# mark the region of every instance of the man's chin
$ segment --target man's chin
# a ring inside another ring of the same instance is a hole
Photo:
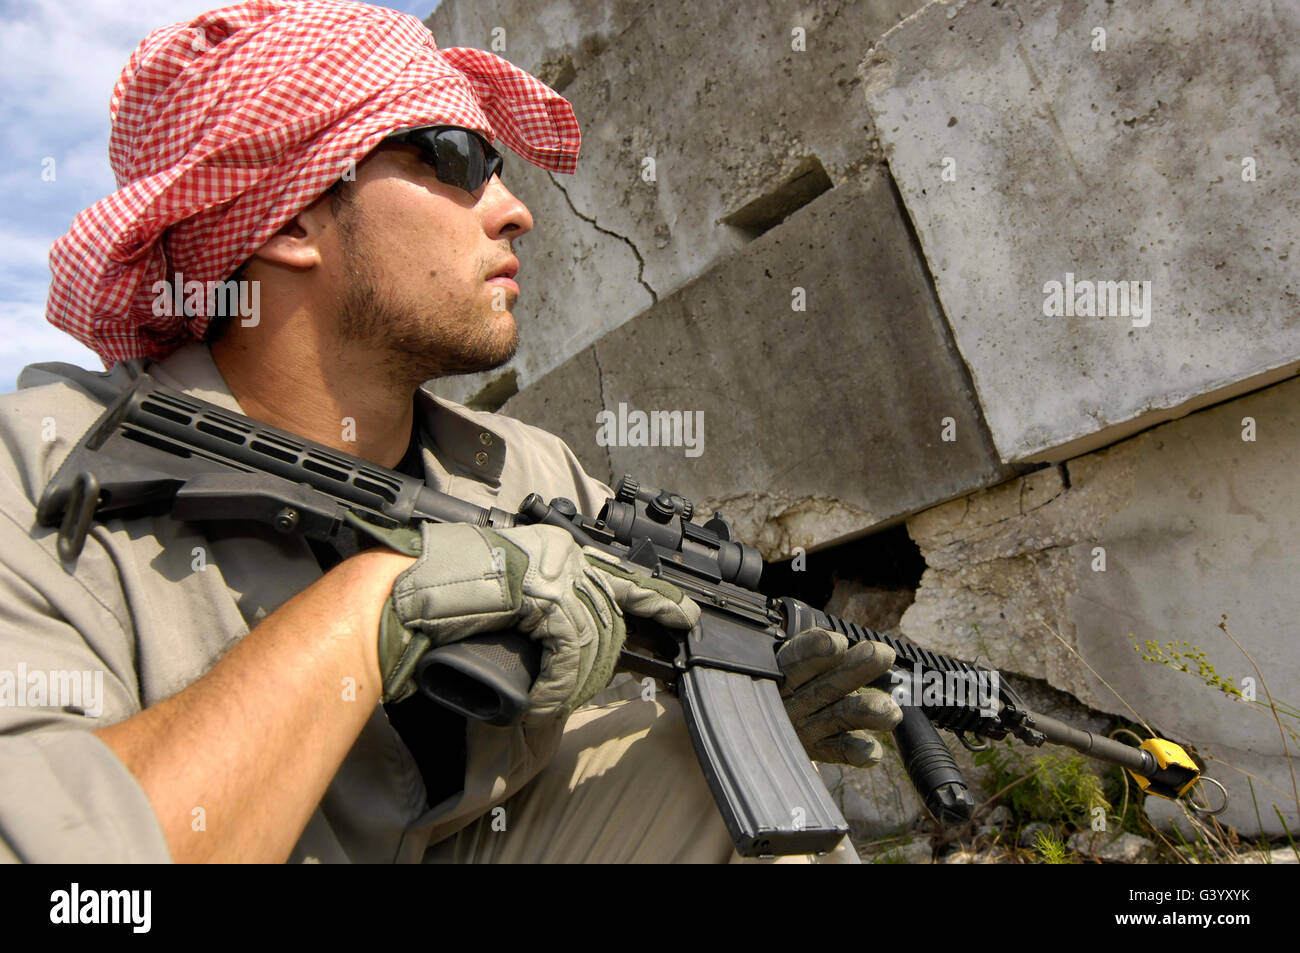
[[[508,335],[495,336],[465,343],[463,347],[445,349],[436,361],[440,372],[435,376],[459,376],[493,370],[509,362],[516,354],[519,340],[517,331],[512,320]]]
[[[478,373],[498,368],[509,361],[517,351],[519,336],[513,316],[507,311],[484,316],[481,312],[472,319],[453,322],[448,326],[432,329],[413,322],[402,326],[394,320],[371,344],[371,349],[384,355],[379,361],[394,381],[407,385],[437,378]]]
[[[503,366],[511,360],[516,352],[516,348],[512,347],[507,351],[498,355],[487,355],[470,357],[463,361],[449,366],[440,376],[460,376],[490,371]]]

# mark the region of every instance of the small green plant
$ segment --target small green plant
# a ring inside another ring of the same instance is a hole
[[[1187,641],[1170,641],[1163,644],[1151,639],[1144,640],[1140,645],[1134,633],[1128,633],[1134,649],[1146,661],[1158,663],[1193,676],[1206,685],[1242,702],[1273,713],[1280,719],[1300,720],[1300,709],[1283,701],[1271,698],[1266,702],[1242,691],[1235,682],[1220,675],[1204,649]],[[1283,728],[1293,741],[1300,742],[1300,736],[1293,727],[1288,725]]]
[[[1207,685],[1218,689],[1226,694],[1244,700],[1242,691],[1230,680],[1223,678],[1208,659],[1204,649],[1187,641],[1169,641],[1163,645],[1149,638],[1139,645],[1133,632],[1128,636],[1134,643],[1133,649],[1142,655],[1143,661],[1156,662],[1194,676]]]
[[[1035,836],[1034,848],[1045,864],[1064,864],[1069,863],[1066,846],[1063,840],[1052,831],[1039,830]]]
[[[1288,740],[1300,743],[1300,737],[1292,723],[1300,720],[1300,707],[1275,698],[1269,689],[1262,670],[1245,646],[1229,631],[1225,613],[1217,626],[1241,653],[1253,671],[1253,676],[1242,679],[1242,687],[1220,676],[1205,650],[1187,641],[1170,641],[1162,645],[1154,640],[1147,640],[1140,646],[1132,632],[1129,636],[1144,660],[1166,665],[1193,677],[1235,699],[1268,713],[1276,724],[1291,775],[1293,803],[1300,803],[1300,786]],[[1140,800],[1126,773],[1118,772],[1112,776],[1121,787],[1110,786],[1110,776],[1106,793],[1111,802],[1118,795],[1122,801],[1115,834],[1126,830],[1154,838],[1172,860],[1199,863],[1230,862],[1243,844],[1241,838],[1231,826],[1224,828],[1214,816],[1203,817],[1192,811],[1185,799],[1179,801],[1186,824],[1195,836],[1196,844],[1189,844],[1177,824],[1173,826],[1172,833],[1182,846],[1175,844],[1150,822],[1138,805]],[[1116,696],[1141,724],[1141,732],[1136,726],[1116,728],[1109,736],[1128,735],[1137,745],[1153,732],[1142,716],[1116,692]],[[1272,807],[1284,829],[1288,845],[1300,858],[1300,845],[1296,845],[1280,808],[1275,802]],[[1074,647],[1046,622],[1041,622],[1049,633],[1086,665]],[[1259,848],[1271,861],[1271,850],[1265,839],[1260,839]],[[1251,791],[1258,823],[1264,827],[1252,784]],[[1206,759],[1230,767],[1237,767],[1222,759],[1210,757]],[[1266,700],[1255,698],[1257,688],[1263,692]],[[1188,750],[1199,763],[1201,759],[1194,750]]]
[[[980,656],[987,660],[992,658],[992,653],[985,639],[978,621],[971,621],[970,625]]]
[[[995,790],[1005,792],[1001,800],[1021,822],[1035,820],[1085,829],[1090,827],[1095,808],[1100,807],[1111,818],[1111,803],[1107,798],[1100,778],[1089,770],[1089,764],[1083,757],[1051,754],[1030,760],[1014,747],[1008,738],[1001,743],[975,755],[976,764],[990,769],[989,782]]]

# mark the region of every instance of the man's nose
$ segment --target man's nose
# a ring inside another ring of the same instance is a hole
[[[483,227],[488,236],[495,239],[501,237],[512,239],[519,237],[531,230],[533,226],[533,219],[526,205],[513,194],[502,182],[499,176],[494,175],[487,184],[480,205],[484,212]]]

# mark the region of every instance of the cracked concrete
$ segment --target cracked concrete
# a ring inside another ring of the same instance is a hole
[[[636,281],[643,286],[650,295],[652,303],[658,302],[658,295],[655,291],[644,279],[645,261],[636,245],[629,237],[602,226],[597,222],[594,216],[585,215],[576,208],[568,192],[554,174],[547,172],[548,177],[563,195],[570,211],[581,220],[588,223],[599,232],[613,237],[625,243],[631,250],[637,261],[637,272]]]
[[[997,462],[957,362],[889,183],[881,172],[830,190],[757,239],[746,249],[603,338],[513,398],[502,410],[564,436],[587,470],[607,481],[626,473],[697,500],[705,511],[720,506],[741,537],[773,559],[827,545],[1010,474]],[[706,438],[702,455],[693,459],[674,447],[601,447],[595,444],[595,414],[623,402],[633,409],[702,412]],[[943,438],[945,420],[952,420],[953,440]],[[796,308],[794,289],[800,289],[803,311]]]
[[[1300,340],[1294,268],[1300,159],[1294,5],[1230,8],[1197,0],[1115,5],[1097,0],[1037,0],[1031,3],[758,3],[737,23],[733,10],[681,3],[510,2],[497,13],[448,0],[439,14],[480,34],[442,33],[440,44],[481,45],[491,16],[509,28],[508,56],[564,86],[584,129],[579,175],[564,181],[510,161],[509,184],[534,211],[536,229],[515,245],[522,264],[520,392],[504,409],[565,436],[588,471],[609,480],[625,471],[719,507],[771,558],[830,544],[905,518],[930,565],[899,626],[922,643],[1045,677],[1105,711],[1124,711],[1087,665],[1177,740],[1194,742],[1233,788],[1238,830],[1255,827],[1244,771],[1294,816],[1284,758],[1268,718],[1177,671],[1137,660],[1130,637],[1199,643],[1234,681],[1250,673],[1215,624],[1223,612],[1290,702],[1300,695],[1293,635],[1299,595],[1288,561],[1300,516],[1290,493],[1300,430],[1293,412]],[[594,414],[619,405],[704,412],[707,452],[691,461],[677,448],[597,447]],[[1047,318],[1042,289],[1067,273],[1089,280],[1151,280],[1156,304],[1149,327],[1123,316]],[[833,187],[751,242],[785,213],[780,192],[812,160]],[[838,796],[858,807],[891,795],[836,779]],[[1258,442],[1240,440],[1240,417],[1248,411],[1261,422]],[[972,496],[1022,470],[1008,461],[1056,464]],[[789,49],[789,30],[807,27],[808,55]],[[897,179],[899,197],[879,183],[881,156]],[[450,397],[476,388],[471,380],[439,384]],[[1096,26],[1107,28],[1107,50],[1091,48]],[[941,437],[938,421],[952,418],[957,440]],[[807,292],[806,311],[791,307],[793,288]],[[645,158],[655,159],[655,182],[640,178]]]
[[[607,400],[605,388],[605,374],[600,364],[599,351],[593,347],[590,352],[595,366],[596,378],[599,394],[599,407],[604,408],[609,406]],[[613,484],[618,477],[613,473],[614,464],[608,445],[605,450],[606,468],[604,472],[609,474],[608,483]],[[595,425],[594,416],[591,424]]]

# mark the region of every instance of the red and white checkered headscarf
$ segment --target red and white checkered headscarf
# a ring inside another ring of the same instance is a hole
[[[438,49],[430,32],[417,18],[381,7],[344,0],[247,0],[153,32],[136,48],[116,84],[111,101],[110,160],[120,189],[78,215],[50,252],[52,279],[46,318],[95,350],[107,366],[136,357],[160,358],[205,333],[210,317],[156,316],[154,285],[180,271],[186,281],[222,281],[295,215],[341,178],[350,160],[358,162],[390,133],[419,125],[446,124],[468,127],[502,141],[529,162],[555,172],[575,171],[581,136],[571,105],[546,85],[494,54],[471,48]]]

